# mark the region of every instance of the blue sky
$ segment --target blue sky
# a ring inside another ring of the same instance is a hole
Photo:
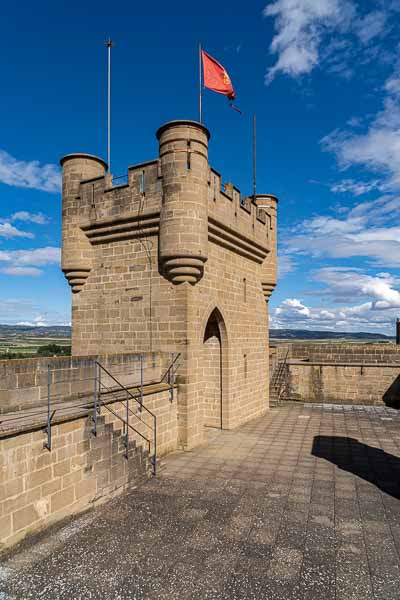
[[[76,150],[106,156],[106,36],[113,37],[112,171],[115,176],[125,174],[127,166],[157,156],[156,128],[165,121],[177,118],[197,118],[197,41],[226,67],[232,79],[243,116],[230,110],[224,97],[205,91],[204,121],[211,131],[210,162],[226,179],[234,182],[245,195],[251,192],[251,119],[256,112],[258,124],[258,191],[279,196],[280,281],[270,303],[272,324],[277,327],[393,332],[395,318],[400,314],[399,270],[400,262],[400,109],[399,0],[277,0],[258,2],[153,2],[147,7],[130,2],[37,3],[34,8],[26,2],[1,7],[2,51],[0,59],[3,86],[0,101],[0,323],[62,324],[70,321],[70,291],[59,268],[61,210],[59,157]]]

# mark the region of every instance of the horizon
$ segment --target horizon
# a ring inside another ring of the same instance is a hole
[[[377,332],[357,331],[351,332],[339,331],[335,331],[327,329],[323,330],[315,329],[302,329],[294,327],[290,327],[278,328],[270,327],[268,332],[285,331],[293,331],[295,332],[330,334],[340,335],[345,334],[346,336],[351,335],[357,336],[358,335],[380,335],[386,338],[396,339],[396,335],[385,334]],[[46,325],[42,323],[37,325],[35,325],[28,323],[18,323],[14,324],[0,323],[0,328],[4,327],[15,328],[34,329],[38,328],[45,329],[51,329],[58,328],[71,329],[71,324],[56,325]]]
[[[396,225],[400,210],[400,161],[397,150],[400,144],[400,66],[398,45],[400,0],[325,0],[301,4],[295,0],[265,0],[252,7],[235,2],[218,7],[206,1],[201,7],[189,7],[180,0],[166,6],[160,2],[138,9],[123,1],[113,5],[111,15],[106,4],[87,2],[80,10],[79,19],[66,8],[46,2],[33,13],[9,5],[5,12],[2,65],[3,79],[9,83],[3,89],[0,155],[0,323],[39,326],[70,325],[72,296],[60,268],[61,206],[59,157],[72,152],[88,152],[107,158],[107,56],[104,41],[110,36],[116,44],[112,51],[112,175],[124,175],[128,166],[157,156],[156,129],[168,120],[197,117],[197,44],[200,39],[205,50],[228,70],[236,92],[235,104],[244,112],[242,116],[230,109],[225,98],[205,89],[203,95],[204,124],[211,130],[210,164],[245,195],[252,193],[252,117],[257,114],[258,192],[278,195],[279,282],[270,300],[271,329],[337,330],[347,333],[377,333],[392,336],[400,312],[399,269],[400,228]]]

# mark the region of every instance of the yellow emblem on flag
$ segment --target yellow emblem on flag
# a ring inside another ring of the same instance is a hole
[[[231,85],[231,81],[230,78],[225,69],[224,68],[223,75],[224,83],[227,85]]]

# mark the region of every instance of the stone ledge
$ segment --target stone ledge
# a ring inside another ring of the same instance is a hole
[[[24,433],[36,431],[44,428],[47,424],[47,410],[46,405],[35,409],[25,410],[1,415],[0,426],[0,439]],[[71,421],[87,416],[93,409],[94,404],[92,398],[86,402],[81,401],[68,403],[55,403],[52,407],[53,417],[51,421],[51,426]],[[144,386],[143,391],[143,396],[155,395],[169,390],[171,385],[163,383],[156,383]],[[108,392],[102,394],[103,398],[102,405],[106,405],[123,402],[123,399],[117,398],[105,398],[121,390],[117,388]],[[137,394],[140,388],[126,388],[132,393]],[[177,389],[177,384],[175,384],[173,389]]]

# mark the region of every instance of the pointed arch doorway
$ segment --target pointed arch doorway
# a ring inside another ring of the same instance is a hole
[[[204,331],[202,353],[202,368],[204,411],[204,425],[207,427],[222,428],[224,420],[224,363],[226,359],[226,343],[227,339],[225,323],[219,310],[216,307],[211,313],[209,317]]]

